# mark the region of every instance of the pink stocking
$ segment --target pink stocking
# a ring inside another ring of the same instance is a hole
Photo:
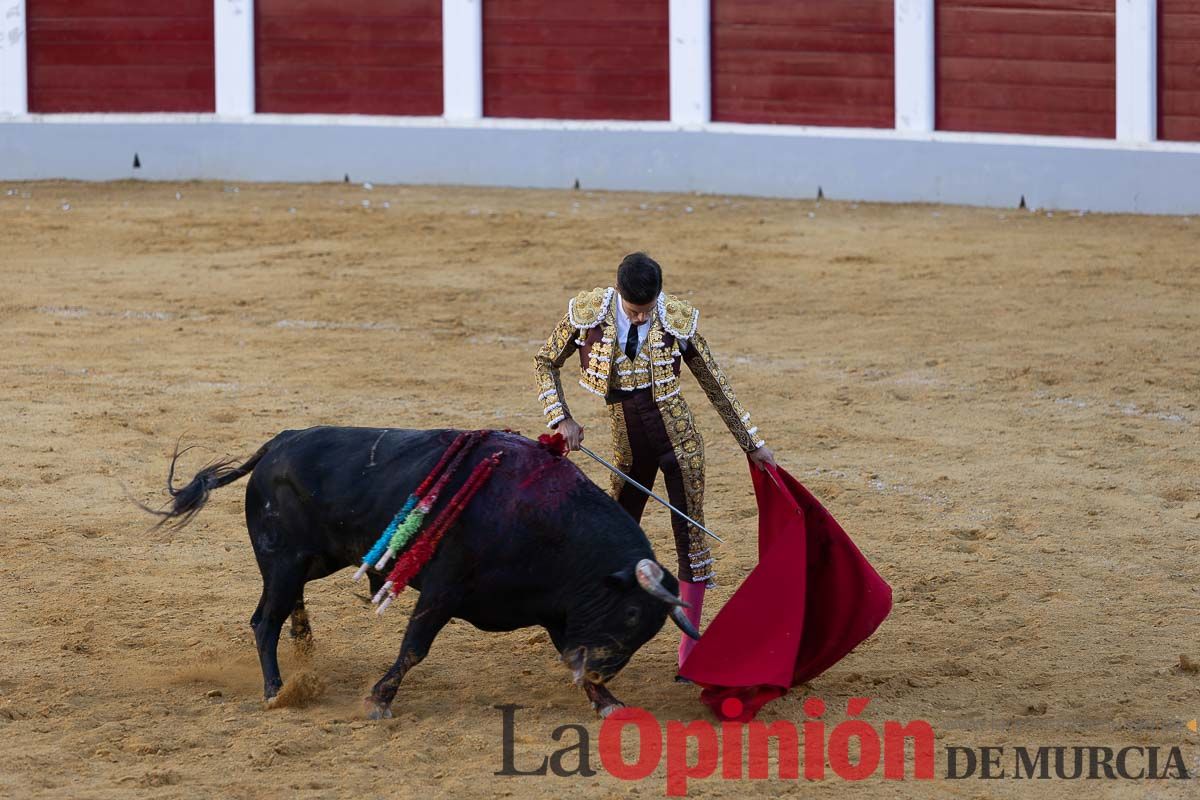
[[[705,590],[705,581],[695,582],[680,581],[680,597],[692,607],[684,609],[685,614],[699,632],[700,622]],[[678,663],[681,668],[697,642],[683,633],[678,652]]]

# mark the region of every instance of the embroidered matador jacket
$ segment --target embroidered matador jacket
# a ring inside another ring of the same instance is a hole
[[[567,312],[535,357],[537,387],[548,427],[553,428],[570,414],[563,392],[560,369],[573,352],[580,353],[580,386],[604,398],[613,390],[651,388],[655,402],[661,404],[679,393],[680,362],[685,362],[743,450],[750,452],[765,444],[740,403],[698,328],[699,311],[687,302],[673,296],[660,293],[645,345],[634,362],[630,362],[616,343],[616,290],[610,287],[581,292],[569,302]]]

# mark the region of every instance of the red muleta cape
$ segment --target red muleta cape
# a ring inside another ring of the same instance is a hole
[[[891,610],[891,588],[871,566],[833,517],[802,485],[780,467],[761,470],[749,462],[759,510],[759,563],[711,622],[678,673],[702,687],[701,699],[721,719],[751,720],[764,704],[787,693],[789,689],[824,672],[874,632]],[[728,714],[739,705],[721,706],[730,697],[740,701],[741,714]]]

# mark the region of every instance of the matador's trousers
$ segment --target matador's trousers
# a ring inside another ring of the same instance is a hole
[[[652,488],[658,472],[662,470],[670,502],[703,525],[704,463],[703,443],[687,404],[679,394],[659,404],[654,401],[649,388],[627,393],[618,393],[609,406],[615,465],[648,488]],[[703,582],[710,587],[715,585],[714,561],[704,532],[670,512],[678,562],[678,577],[680,581]],[[639,523],[649,497],[613,474],[612,494],[621,506]]]

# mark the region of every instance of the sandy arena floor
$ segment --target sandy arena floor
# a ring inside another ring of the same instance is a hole
[[[394,659],[413,593],[378,623],[345,572],[308,587],[317,648],[306,658],[282,641],[284,677],[317,676],[326,686],[305,706],[265,711],[249,619],[261,586],[242,520],[243,483],[222,490],[191,526],[176,534],[146,533],[150,521],[123,493],[158,504],[175,438],[205,446],[184,457],[186,475],[217,455],[246,456],[278,430],[328,423],[407,427],[512,427],[534,437],[542,431],[530,360],[576,290],[608,284],[623,253],[644,247],[665,265],[668,289],[694,300],[713,348],[784,466],[819,496],[894,588],[896,608],[877,634],[810,687],[842,719],[847,697],[870,696],[869,721],[927,719],[938,734],[940,777],[946,745],[1182,745],[1190,769],[1200,772],[1200,736],[1185,725],[1200,714],[1200,636],[1199,270],[1200,220],[608,193],[383,187],[40,183],[0,185],[0,659],[0,797],[213,797],[663,796],[664,770],[637,786],[609,778],[494,778],[502,764],[500,703],[518,703],[517,764],[525,768],[557,748],[549,733],[564,722],[588,724],[594,765],[599,724],[535,630],[491,635],[454,623],[403,685],[391,721],[367,722],[360,699]],[[729,797],[802,791],[811,796],[1189,796],[1200,782],[951,780],[850,784],[832,775],[807,785],[710,779],[693,785],[695,796]],[[753,494],[740,452],[689,376],[684,383],[709,446],[708,522],[729,541],[717,554],[723,586],[709,597],[707,621],[756,560]],[[668,626],[613,684],[616,694],[667,719],[705,718],[694,689],[671,682],[677,634]],[[593,445],[608,446],[600,402],[567,388]],[[672,561],[666,514],[653,508],[646,528],[663,560]],[[800,690],[764,710],[762,720],[803,720]],[[601,467],[577,459],[605,487]]]

